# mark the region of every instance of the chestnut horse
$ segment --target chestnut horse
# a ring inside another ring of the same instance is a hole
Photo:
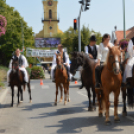
[[[107,62],[105,64],[101,74],[101,80],[102,86],[101,93],[100,97],[101,95],[102,104],[100,100],[99,102],[99,115],[102,115],[102,109],[103,111],[105,107],[106,109],[106,121],[105,119],[106,124],[108,124],[110,123],[109,114],[109,105],[110,107],[109,100],[109,95],[112,91],[114,94],[114,120],[118,122],[119,121],[121,120],[119,119],[117,110],[118,106],[118,99],[120,92],[120,90],[122,79],[120,68],[121,56],[120,48],[115,46],[111,48],[109,46],[109,52],[107,58]]]
[[[12,101],[11,106],[13,106],[13,101],[14,103],[13,99],[14,95],[14,86],[17,86],[18,88],[18,106],[20,102],[19,99],[19,93],[21,93],[21,103],[23,100],[23,91],[21,87],[22,86],[23,86],[25,90],[24,75],[23,71],[19,70],[19,65],[18,58],[12,58],[12,70],[9,76],[10,78],[10,84],[12,91]],[[27,83],[28,89],[30,100],[31,103],[32,101],[31,94],[30,83],[30,79],[29,77],[29,82]]]
[[[58,91],[58,87],[60,87],[61,93],[60,103],[61,101],[62,103],[63,95],[63,89],[64,87],[64,104],[65,104],[70,101],[69,96],[69,84],[67,71],[64,65],[63,64],[63,58],[61,54],[56,54],[56,62],[57,64],[55,74],[56,91],[56,94],[55,105],[57,105],[57,99]],[[63,84],[63,88],[62,87]]]
[[[83,69],[81,74],[82,82],[83,85],[86,89],[88,94],[89,104],[88,111],[94,111],[96,109],[95,102],[96,95],[95,92],[95,63],[93,59],[89,58],[90,57],[86,54],[82,52],[74,52],[72,53],[71,54],[71,61],[70,72],[74,75],[75,75],[76,71],[80,65],[81,67],[82,65]],[[93,98],[93,102],[91,102],[91,92],[90,94],[91,89],[92,87]]]

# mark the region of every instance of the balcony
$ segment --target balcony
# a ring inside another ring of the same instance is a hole
[[[60,20],[61,19],[51,19],[51,21],[57,21],[59,24]],[[43,19],[42,17],[42,23],[46,21],[50,21],[50,19]]]

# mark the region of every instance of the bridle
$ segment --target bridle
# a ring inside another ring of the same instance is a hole
[[[114,63],[119,63],[120,66],[121,64],[122,63],[116,60],[114,62],[110,62],[112,66],[113,69],[112,70],[108,69],[108,65],[107,68],[107,70],[111,72],[114,72],[114,74],[116,69],[114,69],[114,65],[113,67]],[[113,57],[111,58],[115,57],[112,55],[107,58]],[[119,71],[120,74],[122,72],[120,68]]]

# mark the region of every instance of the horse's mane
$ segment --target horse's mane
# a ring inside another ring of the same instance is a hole
[[[113,54],[117,54],[118,56],[119,52],[118,46],[114,46],[110,49],[115,53]],[[106,61],[105,60],[104,64],[105,66],[108,62],[109,57],[110,53],[110,52],[109,50]]]

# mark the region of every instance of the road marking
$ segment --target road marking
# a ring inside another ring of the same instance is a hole
[[[126,116],[126,118],[132,121],[134,121],[134,118],[130,116]],[[79,91],[77,93],[85,97],[86,97],[88,96],[84,94]],[[123,113],[119,110],[118,109],[118,114],[122,114]],[[110,108],[110,110],[114,111],[114,108]]]

